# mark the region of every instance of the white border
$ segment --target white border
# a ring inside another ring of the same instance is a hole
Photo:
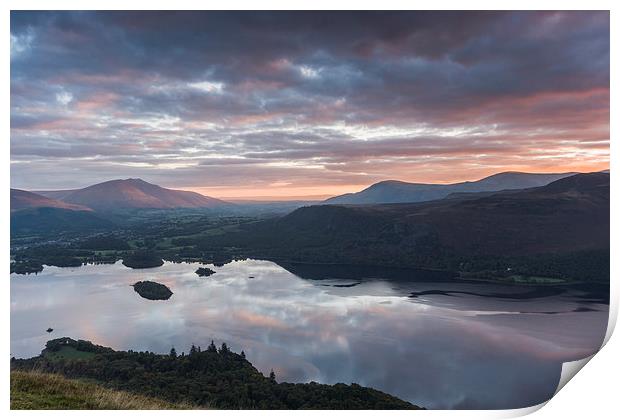
[[[3,96],[2,131],[5,135],[2,144],[2,156],[6,160],[1,172],[2,184],[0,188],[3,192],[1,210],[2,249],[9,250],[9,233],[10,143],[10,62],[10,39],[9,35],[10,9],[20,10],[149,9],[172,10],[228,9],[307,10],[368,9],[401,10],[407,9],[420,10],[464,10],[468,9],[489,10],[611,10],[611,121],[620,121],[616,104],[618,87],[613,75],[619,72],[617,57],[613,47],[618,45],[619,6],[613,7],[619,2],[594,0],[586,1],[552,1],[538,0],[504,1],[500,4],[496,1],[471,0],[466,2],[437,0],[431,2],[417,3],[398,0],[367,1],[304,0],[291,1],[271,0],[256,2],[237,0],[229,0],[222,2],[187,0],[164,1],[92,0],[87,2],[75,0],[39,1],[35,0],[3,1],[4,10],[0,20],[4,38],[3,42],[4,58],[1,70],[4,89]],[[511,418],[532,413],[531,418],[541,419],[558,418],[567,419],[608,418],[617,412],[616,389],[620,372],[618,360],[614,355],[620,355],[620,345],[617,337],[610,337],[617,318],[619,294],[617,281],[618,265],[612,257],[611,266],[611,286],[610,326],[606,337],[607,345],[584,367],[577,380],[571,381],[553,398],[546,404],[519,410],[483,411],[440,411],[412,412],[400,411],[382,412],[381,415],[397,418],[421,417],[482,419],[487,418]],[[9,328],[10,304],[8,274],[9,259],[6,253],[0,267],[1,272],[6,273],[5,285],[2,289],[4,306],[1,320],[3,353],[6,357],[2,361],[2,409],[11,416],[17,418],[36,418],[41,416],[51,419],[81,418],[86,413],[66,411],[43,412],[31,411],[9,411],[9,365],[10,341]],[[173,417],[229,419],[242,418],[289,419],[291,415],[301,418],[314,418],[318,415],[336,418],[370,419],[378,413],[371,411],[328,411],[324,412],[254,411],[233,412],[229,411],[197,411],[176,413],[164,412],[148,412],[148,417],[157,419]],[[612,170],[612,189],[611,214],[618,213],[617,174]],[[611,225],[611,256],[618,250],[618,225],[612,216]],[[104,411],[90,411],[87,416],[97,419],[107,419],[110,414]],[[114,413],[122,418],[141,416],[141,412],[125,412]],[[611,146],[611,167],[617,162],[618,154],[616,148]],[[575,362],[570,367],[574,372]],[[611,133],[615,130],[612,122]]]

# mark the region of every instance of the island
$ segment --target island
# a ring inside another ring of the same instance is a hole
[[[140,281],[132,285],[135,291],[142,297],[146,299],[153,300],[168,300],[173,293],[166,285],[151,281]]]
[[[162,259],[158,256],[147,253],[135,253],[125,256],[123,259],[122,264],[128,267],[135,269],[150,268],[162,266],[164,263]]]
[[[207,277],[216,273],[215,271],[207,267],[199,267],[195,272],[198,276],[203,277]]]

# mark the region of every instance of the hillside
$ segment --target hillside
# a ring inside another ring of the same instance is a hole
[[[369,204],[392,203],[409,203],[429,201],[441,199],[455,193],[494,192],[504,190],[524,189],[543,186],[562,178],[574,175],[574,173],[545,174],[513,172],[503,172],[472,182],[463,182],[452,184],[432,184],[412,183],[391,180],[379,182],[357,193],[346,194],[325,200],[323,204]]]
[[[24,190],[14,189],[10,189],[10,206],[12,212],[28,208],[39,208],[43,207],[54,208],[59,208],[69,210],[91,211],[91,209],[85,206],[68,203],[55,199],[50,198]]]
[[[78,191],[75,189],[71,189],[67,190],[43,190],[38,191],[36,190],[31,192],[53,199],[62,200],[64,197],[73,192]]]
[[[19,371],[37,369],[41,371],[59,373],[68,378],[97,381],[106,387],[122,391],[128,391],[176,404],[187,403],[202,407],[229,409],[415,409],[419,407],[379,391],[354,384],[321,385],[313,382],[306,384],[278,383],[275,375],[265,376],[247,361],[244,354],[233,353],[224,342],[218,350],[212,342],[204,351],[193,345],[188,354],[179,354],[172,348],[169,355],[160,355],[149,352],[117,351],[81,340],[75,340],[65,337],[49,341],[40,356],[28,359],[11,359],[11,369]]]
[[[605,281],[609,280],[609,173],[578,174],[555,182],[547,186],[520,191],[499,193],[484,197],[462,200],[439,200],[425,203],[352,206],[321,205],[301,208],[284,217],[247,225],[238,233],[232,233],[192,243],[202,249],[217,246],[236,247],[244,255],[283,260],[328,263],[346,263],[436,268],[474,272],[490,270],[496,275],[510,268],[514,274],[556,276],[563,279]],[[178,245],[193,245],[189,240]]]
[[[164,188],[144,181],[140,179],[126,179],[122,180],[113,180],[93,185],[82,189],[58,191],[40,191],[39,194],[69,203],[85,206],[98,211],[112,211],[122,209],[164,209],[187,208],[211,208],[226,205],[226,202],[190,191],[183,191]]]
[[[83,211],[71,210],[63,208],[41,207],[39,208],[27,208],[11,212],[10,225],[12,235],[17,234],[24,234],[47,235],[56,232],[64,231],[83,232],[113,228],[115,224],[92,211]]]
[[[440,202],[419,208],[404,206],[393,210],[402,215],[433,226],[438,235],[439,242],[442,246],[457,249],[466,254],[498,255],[529,255],[543,253],[562,253],[594,249],[604,249],[609,247],[609,175],[601,173],[576,175],[556,181],[546,186],[519,192],[501,193],[473,200],[444,204]]]
[[[121,391],[112,390],[90,382],[68,379],[60,375],[35,371],[10,371],[10,409],[15,410],[68,410],[82,409],[89,410],[99,409],[108,410],[129,410],[134,409],[138,410],[189,409],[194,407],[184,404],[175,404],[161,400]]]

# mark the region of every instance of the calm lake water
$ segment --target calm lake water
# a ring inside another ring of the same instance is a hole
[[[606,292],[549,286],[513,286],[453,280],[447,273],[338,266],[286,265],[286,269],[270,261],[245,260],[213,268],[217,273],[204,279],[193,273],[201,264],[165,264],[160,268],[133,270],[121,265],[92,265],[75,268],[46,267],[39,275],[11,275],[11,354],[17,358],[38,355],[47,340],[64,336],[85,339],[119,350],[131,349],[167,353],[173,345],[180,354],[194,344],[206,347],[212,339],[219,345],[223,340],[236,352],[244,350],[249,360],[266,375],[273,368],[279,382],[357,383],[379,389],[428,408],[517,408],[542,402],[552,395],[558,383],[562,362],[589,356],[600,347],[607,326],[608,306],[600,296]],[[139,280],[153,280],[167,285],[174,293],[168,301],[151,301],[141,298],[129,285]],[[55,329],[50,335],[44,331],[49,327]]]

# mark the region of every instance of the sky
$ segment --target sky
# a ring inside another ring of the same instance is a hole
[[[167,187],[186,189],[221,198],[321,198],[360,190],[380,180],[444,183],[478,179],[502,171],[552,172],[601,170],[609,168],[610,37],[609,12],[11,12],[11,187],[32,190],[77,188],[112,179],[136,177]]]

